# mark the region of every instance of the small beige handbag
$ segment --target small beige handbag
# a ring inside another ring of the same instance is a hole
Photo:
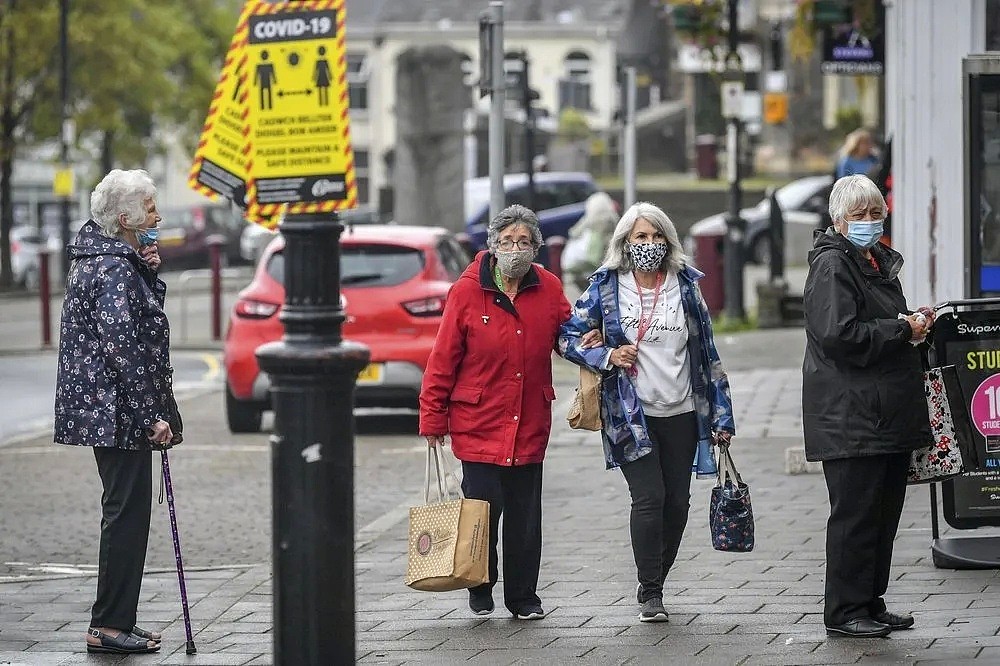
[[[595,431],[600,431],[603,427],[600,410],[601,400],[601,375],[581,366],[579,384],[574,399],[567,413],[567,420],[571,428]]]
[[[490,523],[489,516],[489,505],[488,501],[464,498],[459,489],[453,498],[447,483],[441,447],[428,447],[423,505],[411,507],[409,513],[408,563],[404,584],[414,589],[424,591],[448,591],[472,587],[489,582],[488,553]],[[431,504],[430,493],[432,459],[436,474],[438,501]]]

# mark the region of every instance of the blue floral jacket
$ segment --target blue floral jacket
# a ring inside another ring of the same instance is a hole
[[[169,355],[169,327],[163,309],[166,287],[132,248],[121,240],[103,235],[93,221],[88,221],[67,251],[73,263],[68,276],[61,321],[55,405],[55,442],[64,444],[140,450],[152,448],[145,431],[158,420],[168,421],[175,434],[173,444],[180,441],[180,418],[172,392],[172,371]]]
[[[631,378],[617,368],[605,372],[599,367],[609,350],[629,343],[621,328],[618,298],[618,272],[603,268],[595,272],[587,290],[577,301],[571,319],[562,325],[558,351],[568,360],[602,374],[602,401],[603,439],[606,464],[609,469],[634,461],[650,452],[652,446],[647,430],[645,417]],[[711,478],[718,473],[712,450],[711,432],[726,431],[736,434],[728,380],[715,345],[709,312],[696,283],[704,274],[690,267],[683,267],[678,276],[689,335],[688,346],[694,404],[698,422],[699,440],[692,468],[699,478]],[[578,347],[579,338],[588,331],[603,327],[606,346],[583,350]]]

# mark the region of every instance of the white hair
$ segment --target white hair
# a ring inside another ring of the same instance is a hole
[[[656,205],[646,202],[640,202],[633,205],[623,214],[613,233],[602,265],[609,269],[625,272],[632,271],[634,267],[631,257],[625,248],[628,243],[628,238],[638,218],[644,219],[665,236],[669,249],[660,268],[675,273],[680,271],[687,262],[687,258],[683,251],[675,226],[665,212]]]
[[[91,216],[106,236],[120,237],[125,229],[133,229],[144,221],[146,214],[146,201],[156,198],[157,191],[153,180],[144,169],[127,170],[114,169],[106,175],[93,191],[91,197]],[[128,222],[123,226],[119,218],[122,213]]]
[[[837,180],[833,186],[829,201],[829,213],[834,225],[838,228],[845,220],[848,213],[862,207],[866,209],[875,206],[881,206],[884,219],[887,208],[884,198],[877,186],[872,180],[865,175],[857,174],[843,177]]]

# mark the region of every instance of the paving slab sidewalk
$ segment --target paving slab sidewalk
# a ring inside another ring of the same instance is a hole
[[[1000,571],[941,571],[931,563],[928,492],[924,487],[910,488],[896,544],[888,604],[915,613],[916,627],[884,639],[860,640],[827,638],[822,623],[824,529],[829,507],[821,474],[785,475],[784,449],[801,443],[799,368],[804,338],[802,330],[784,329],[718,336],[721,354],[730,369],[739,432],[732,452],[751,487],[756,518],[757,547],[751,553],[731,554],[712,551],[706,522],[710,481],[694,481],[689,522],[676,565],[667,581],[665,601],[672,618],[667,625],[638,624],[634,572],[628,533],[629,497],[619,472],[605,471],[597,434],[570,430],[563,419],[573,385],[573,368],[559,365],[553,436],[544,468],[544,543],[540,593],[549,616],[538,622],[517,622],[499,610],[488,619],[471,615],[463,592],[432,594],[412,591],[401,584],[406,562],[406,516],[390,506],[377,531],[359,537],[357,553],[357,653],[360,664],[450,663],[713,664],[1000,663]],[[143,621],[168,632],[161,654],[128,658],[131,664],[271,664],[271,567],[264,565],[188,572],[188,584],[199,655],[186,656],[175,577],[171,571],[150,571],[146,577],[139,611]],[[0,583],[0,664],[112,664],[120,661],[85,655],[82,640],[95,584],[93,575],[26,579]]]

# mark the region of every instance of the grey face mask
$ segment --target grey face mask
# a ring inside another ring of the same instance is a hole
[[[534,250],[515,250],[507,252],[497,251],[495,255],[497,260],[498,268],[503,276],[513,279],[519,279],[525,275],[530,267],[535,254]]]

